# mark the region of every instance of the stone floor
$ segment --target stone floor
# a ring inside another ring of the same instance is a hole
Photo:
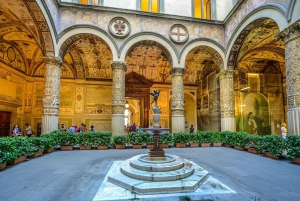
[[[183,148],[185,149],[174,148],[166,149],[166,153],[171,154],[178,155],[199,165],[209,172],[211,177],[208,179],[214,179],[228,188],[228,193],[220,192],[206,192],[199,188],[195,193],[175,194],[149,195],[145,197],[140,197],[133,193],[131,197],[109,195],[103,194],[107,200],[137,200],[162,201],[199,200],[206,201],[213,200],[217,201],[221,200],[236,201],[287,201],[300,200],[299,186],[300,182],[300,166],[294,164],[289,160],[276,160],[268,158],[262,155],[255,155],[244,151],[240,151],[230,148],[221,147],[217,148],[212,147],[208,148]],[[90,201],[97,200],[99,193],[105,188],[107,175],[115,163],[125,160],[139,154],[145,154],[149,151],[146,149],[128,149],[122,150],[108,149],[110,150],[72,151],[56,151],[50,154],[44,155],[35,159],[30,159],[20,164],[9,167],[0,172],[0,201],[48,201],[64,201],[68,200],[77,201]],[[115,192],[123,191],[117,188]]]

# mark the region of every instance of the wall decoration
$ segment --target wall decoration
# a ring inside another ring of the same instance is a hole
[[[110,22],[108,26],[109,31],[114,37],[119,38],[125,38],[129,34],[131,29],[130,26],[129,22],[124,18],[122,17],[114,17]]]
[[[74,103],[73,105],[74,99],[74,85],[62,84],[60,86],[60,107],[66,108],[69,107],[73,107]]]
[[[16,57],[16,55],[15,50],[11,47],[10,46],[7,50],[7,56],[10,61],[11,62],[15,61]]]
[[[169,37],[173,42],[177,43],[181,44],[179,43],[184,43],[188,40],[189,36],[189,35],[188,31],[184,25],[178,24],[174,24],[170,29],[169,33]]]

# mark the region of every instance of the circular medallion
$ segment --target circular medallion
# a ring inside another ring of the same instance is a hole
[[[115,37],[119,38],[123,38],[127,36],[130,32],[130,25],[128,21],[124,18],[120,17],[116,17],[112,19],[109,24],[109,30],[111,34]]]
[[[180,24],[174,24],[170,29],[169,36],[172,41],[176,43],[183,43],[187,41],[189,36],[188,31],[185,26],[184,26]]]
[[[11,47],[10,46],[7,50],[7,55],[8,59],[12,62],[16,59],[16,55],[15,50]]]

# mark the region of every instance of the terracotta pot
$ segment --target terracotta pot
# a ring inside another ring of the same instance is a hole
[[[148,144],[145,146],[149,149],[153,149],[154,145],[152,144]]]
[[[270,158],[277,159],[280,157],[276,156],[276,157],[271,153],[266,151],[265,153],[264,151],[265,156]]]
[[[300,158],[293,158],[293,163],[298,164],[300,165]]]
[[[222,145],[222,143],[213,143],[213,147],[221,147]]]
[[[17,164],[25,161],[27,157],[27,155],[23,156],[21,156],[8,162],[9,165],[16,165]]]
[[[35,154],[29,157],[31,158],[35,158],[41,156],[43,154],[43,150],[42,150],[35,152]]]
[[[80,150],[91,150],[91,146],[86,146],[80,145]]]
[[[54,148],[51,148],[43,151],[43,154],[47,154],[53,152],[54,150]]]
[[[210,145],[210,143],[201,143],[201,147],[209,147]]]
[[[224,143],[226,144],[223,144],[223,146],[230,148],[232,148],[232,146],[228,144]]]
[[[64,151],[66,151],[73,150],[73,146],[61,146],[61,150]]]
[[[117,144],[115,145],[116,149],[125,149],[125,145],[121,145]]]
[[[132,148],[135,149],[142,149],[142,145],[132,145]]]
[[[245,147],[235,146],[233,147],[238,150],[243,151],[245,150]]]
[[[108,146],[104,145],[101,145],[97,146],[97,149],[100,150],[107,150],[108,148]]]
[[[185,148],[186,146],[186,144],[184,143],[176,143],[176,147],[179,148]]]
[[[5,163],[0,163],[0,170],[1,170],[5,169],[6,165],[6,161]]]
[[[199,143],[190,143],[190,147],[192,148],[199,147]]]
[[[254,148],[247,148],[248,152],[255,154],[260,154],[260,151],[258,151]]]
[[[159,144],[159,148],[169,148],[169,144]]]

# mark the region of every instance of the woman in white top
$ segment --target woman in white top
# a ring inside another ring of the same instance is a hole
[[[286,127],[286,123],[282,123],[281,128],[281,132],[283,140],[284,139],[286,139],[286,136],[288,132]]]

